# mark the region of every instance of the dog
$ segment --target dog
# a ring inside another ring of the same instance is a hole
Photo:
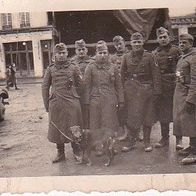
[[[85,129],[82,130],[79,126],[72,126],[74,127],[70,127],[71,132],[73,136],[73,141],[78,144],[79,144],[82,152],[82,156],[80,164],[85,163],[87,164],[85,165],[91,166],[92,164],[91,158],[90,158],[92,150],[97,152],[97,151],[101,152],[107,156],[107,161],[104,165],[109,167],[114,158],[114,155],[118,153],[120,148],[118,144],[119,140],[116,134],[111,129],[107,128],[102,128],[93,130]]]

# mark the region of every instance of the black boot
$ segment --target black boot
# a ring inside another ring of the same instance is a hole
[[[145,150],[144,148],[145,152],[151,152],[153,149],[151,143],[150,145],[150,141],[151,127],[149,126],[144,126],[143,128],[144,136],[144,140]]]
[[[64,145],[65,144],[57,144],[57,150],[58,150],[56,158],[53,160],[53,163],[58,163],[56,162],[64,161],[65,160]]]
[[[182,142],[182,136],[176,136],[176,150],[182,150],[184,148]]]
[[[121,150],[123,152],[127,152],[135,148],[137,135],[137,129],[132,129],[127,127],[128,131],[128,135],[126,145],[123,146]]]
[[[161,148],[169,145],[169,123],[160,123],[161,125],[161,133],[162,137],[160,141],[159,142],[155,144],[155,148]]]

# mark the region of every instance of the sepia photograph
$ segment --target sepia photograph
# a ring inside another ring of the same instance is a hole
[[[0,178],[74,176],[116,176],[137,175],[176,174],[195,173],[196,168],[196,8],[196,4],[190,5],[186,11],[181,7],[173,8],[165,7],[145,8],[70,10],[38,10],[8,11],[0,13]]]

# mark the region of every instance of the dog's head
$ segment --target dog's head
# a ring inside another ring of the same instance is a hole
[[[82,138],[82,131],[80,127],[81,126],[73,126],[69,128],[71,129],[70,130],[73,136],[74,141],[79,142],[81,142]]]

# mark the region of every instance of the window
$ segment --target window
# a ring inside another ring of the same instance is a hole
[[[7,30],[12,29],[12,18],[11,13],[3,13],[2,15],[1,13],[2,23],[2,28],[3,30]]]
[[[21,29],[22,28],[26,27],[30,27],[30,16],[29,12],[21,12],[20,14],[19,12],[20,24]]]

